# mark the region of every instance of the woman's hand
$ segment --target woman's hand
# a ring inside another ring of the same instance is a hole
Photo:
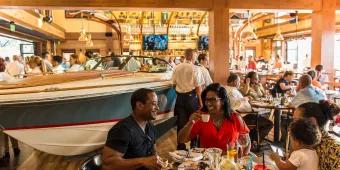
[[[251,83],[250,79],[251,78],[246,78],[246,85],[250,85],[250,81]]]
[[[189,122],[194,123],[198,120],[201,119],[201,114],[197,112],[193,112],[195,113],[192,113],[189,119]]]
[[[270,158],[274,161],[277,162],[281,160],[280,156],[276,153],[275,152],[271,152],[270,154]]]
[[[193,112],[195,113],[192,113],[190,117],[188,122],[186,124],[178,133],[178,142],[181,143],[185,143],[189,141],[190,141],[190,133],[194,125],[197,120],[201,119],[201,114],[197,112]]]

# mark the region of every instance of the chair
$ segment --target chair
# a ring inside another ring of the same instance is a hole
[[[92,156],[86,160],[81,164],[80,170],[101,170],[102,168],[102,157],[101,153],[97,154],[94,154],[96,155]]]
[[[255,149],[259,151],[262,146],[261,146],[260,142],[259,127],[259,123],[258,119],[260,115],[259,112],[255,111],[252,108],[252,111],[248,112],[239,112],[237,111],[242,117],[247,114],[255,114],[256,116],[256,123],[254,124],[247,124],[248,128],[251,129],[256,129],[257,141],[256,141],[257,143],[257,147],[256,145],[257,149]],[[245,121],[244,123],[246,124]]]

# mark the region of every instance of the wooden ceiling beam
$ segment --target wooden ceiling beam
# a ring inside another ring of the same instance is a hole
[[[52,1],[48,0],[0,0],[0,7],[3,8],[38,9],[36,8],[43,9],[101,9],[124,8],[131,8],[131,10],[140,10],[140,8],[161,8],[170,9],[183,8],[210,9],[212,8],[213,0],[56,0]]]
[[[51,24],[45,23],[40,28],[38,25],[38,18],[35,16],[29,13],[26,12],[28,11],[20,10],[1,10],[0,13],[0,17],[4,18],[7,20],[9,20],[15,22],[15,23],[27,28],[30,29],[38,31],[48,36],[51,36],[51,38],[60,39],[65,39],[65,34],[64,30],[60,30],[60,29],[53,26]]]
[[[149,9],[197,9],[204,10],[212,9],[215,0],[56,0],[52,1],[46,0],[0,0],[0,8],[9,8],[32,9],[100,9],[104,9],[121,8],[125,10],[129,9],[132,10],[140,10],[140,8]],[[322,0],[225,0],[225,7],[233,9],[282,9],[282,10],[286,9],[317,10],[321,10],[322,6]],[[337,6],[340,10],[340,0],[337,0]]]
[[[226,6],[226,8],[237,9],[271,9],[276,10],[274,9],[281,10],[321,10],[322,6],[322,0],[225,0],[227,1]]]

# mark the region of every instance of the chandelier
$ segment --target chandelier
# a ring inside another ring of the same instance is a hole
[[[84,29],[84,24],[82,19],[82,26],[80,31],[80,35],[78,39],[78,40],[82,42],[86,42],[86,46],[93,46],[92,36],[91,35],[89,31],[89,20],[88,23],[88,31],[87,33],[85,27]]]

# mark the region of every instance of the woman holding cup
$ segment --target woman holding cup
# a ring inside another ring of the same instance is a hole
[[[178,139],[180,143],[185,143],[198,136],[200,140],[200,147],[205,148],[219,148],[226,152],[227,150],[227,144],[232,143],[230,144],[236,145],[238,139],[240,134],[249,134],[249,130],[247,126],[243,120],[241,116],[231,110],[228,97],[225,88],[218,83],[215,83],[208,86],[202,93],[203,106],[202,110],[192,114],[188,123],[179,131]],[[243,152],[245,153],[249,152],[249,147]]]

